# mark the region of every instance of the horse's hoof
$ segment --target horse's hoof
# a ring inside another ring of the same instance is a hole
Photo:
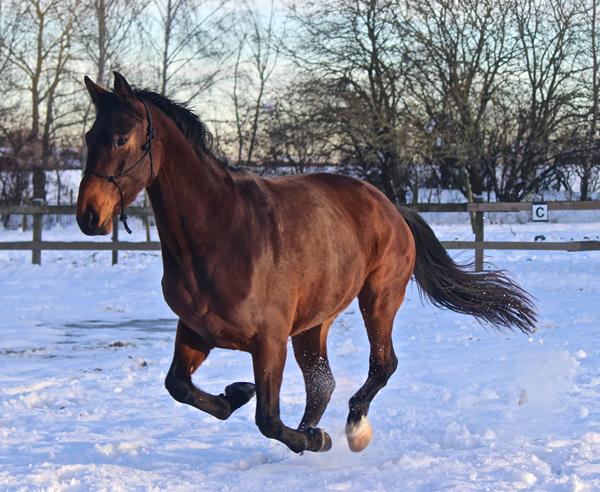
[[[328,433],[319,428],[307,427],[305,431],[308,434],[309,438],[308,437],[309,446],[307,450],[315,452],[320,452],[329,451],[332,446],[332,442],[331,438]]]
[[[359,452],[365,449],[370,443],[372,436],[372,429],[367,417],[363,415],[357,423],[352,422],[348,422],[345,429],[349,447],[354,452]]]
[[[242,382],[237,382],[231,384],[226,387],[224,396],[229,402],[233,411],[245,404],[254,396],[256,391],[254,383]]]
[[[322,430],[321,429],[323,442],[321,449],[319,451],[323,452],[328,451],[332,448],[332,440],[329,434]]]

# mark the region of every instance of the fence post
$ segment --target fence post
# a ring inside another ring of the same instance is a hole
[[[480,242],[484,242],[484,212],[478,211],[475,214],[475,241]],[[475,249],[475,271],[479,272],[483,271],[484,257],[484,249]],[[481,195],[475,195],[474,198],[475,202],[479,203],[483,201]]]
[[[116,243],[118,243],[119,237],[119,228],[118,224],[119,222],[116,216],[113,220],[113,224],[112,241],[114,243],[114,247],[112,251],[112,265],[117,265],[118,263],[118,251]]]
[[[25,232],[28,228],[28,216],[25,214],[23,214],[22,217],[22,231]]]
[[[34,243],[42,241],[43,215],[39,213],[33,214],[32,239]],[[32,249],[32,264],[41,265],[41,249],[34,247]],[[33,199],[32,202],[33,205],[42,207],[43,203],[43,199]]]

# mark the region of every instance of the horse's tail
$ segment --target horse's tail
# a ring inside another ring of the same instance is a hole
[[[531,333],[535,331],[536,313],[530,296],[520,287],[501,271],[488,271],[477,273],[468,270],[466,265],[459,265],[454,262],[428,225],[416,211],[406,208],[400,208],[400,212],[411,230],[414,237],[416,248],[416,259],[414,274],[420,289],[433,304],[439,307],[444,307],[457,312],[472,315],[482,322],[510,328],[516,327],[524,333]]]

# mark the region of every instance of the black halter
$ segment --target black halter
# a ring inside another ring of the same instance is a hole
[[[127,223],[127,216],[125,212],[123,193],[117,179],[129,173],[134,168],[140,164],[148,155],[149,157],[151,177],[152,180],[154,177],[154,168],[152,150],[152,143],[155,136],[155,129],[153,128],[151,114],[148,109],[146,102],[142,100],[145,109],[147,121],[146,138],[146,142],[140,147],[144,152],[136,162],[128,166],[126,165],[124,170],[115,175],[108,175],[96,170],[84,171],[84,174],[90,174],[105,179],[116,186],[120,196],[120,207],[119,220],[122,222],[127,233],[131,234],[132,232]]]

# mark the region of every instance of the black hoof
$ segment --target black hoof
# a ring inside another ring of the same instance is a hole
[[[332,446],[332,442],[331,438],[328,433],[319,428],[308,427],[305,431],[308,436],[307,442],[308,446],[307,449],[308,451],[319,452],[329,451]]]
[[[245,404],[254,396],[256,391],[254,383],[242,382],[237,382],[229,385],[225,388],[224,396],[230,404],[232,412],[236,410]]]

